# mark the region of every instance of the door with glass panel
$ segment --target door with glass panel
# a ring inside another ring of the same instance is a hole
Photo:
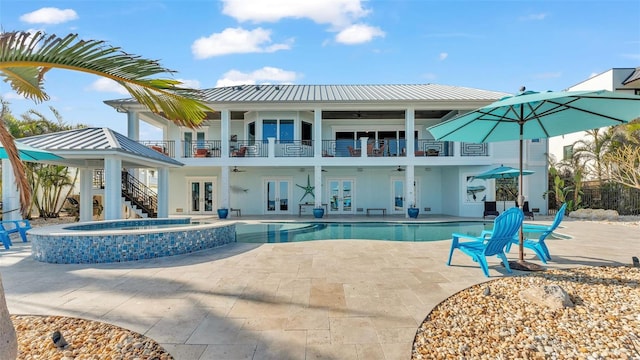
[[[327,187],[329,194],[328,198],[330,203],[329,206],[329,212],[332,214],[340,214],[353,213],[354,209],[353,199],[355,179],[329,179],[327,183],[329,187]]]
[[[291,205],[289,201],[291,197],[291,179],[272,178],[264,180],[265,202],[265,214],[285,214],[290,213],[290,209]]]
[[[411,199],[405,199],[405,178],[397,177],[391,178],[391,200],[392,204],[391,208],[393,213],[406,213],[406,208],[411,205]],[[414,181],[414,189],[415,201],[414,205],[419,208],[420,207],[419,200],[420,199],[419,190],[418,180],[417,177]]]
[[[184,157],[194,157],[195,149],[202,148],[206,148],[206,131],[183,131],[183,151]]]
[[[215,192],[216,186],[215,179],[197,178],[188,179],[189,190],[189,214],[199,214],[204,215],[213,214],[216,206]]]

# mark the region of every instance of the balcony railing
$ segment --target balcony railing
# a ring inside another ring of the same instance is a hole
[[[314,140],[276,140],[273,144],[273,157],[290,157],[297,158],[314,156]],[[221,140],[181,141],[182,158],[221,158]],[[337,140],[322,140],[322,157],[362,157],[361,140],[339,139]],[[407,153],[406,139],[387,139],[375,141],[371,140],[367,144],[367,157],[404,157]],[[427,156],[450,157],[456,155],[456,143],[448,141],[438,141],[431,139],[416,139],[414,157]],[[229,157],[269,157],[269,142],[265,140],[239,140],[230,142]],[[459,146],[459,157],[489,157],[489,144],[462,143]],[[175,158],[176,151],[174,140],[141,140],[140,143],[166,155]]]
[[[175,141],[171,140],[140,140],[139,143],[170,157],[175,158]]]
[[[254,140],[250,141],[246,140],[231,141],[229,156],[234,157],[268,157],[268,141]]]
[[[275,157],[313,157],[314,155],[313,142],[310,140],[275,140],[275,146],[274,153]]]

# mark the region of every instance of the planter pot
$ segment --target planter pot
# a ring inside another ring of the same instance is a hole
[[[226,219],[228,216],[229,209],[217,209],[217,214],[218,212],[219,219]]]
[[[313,214],[315,218],[322,218],[324,215],[324,208],[314,208],[313,210]]]
[[[417,217],[419,213],[419,208],[408,208],[408,214],[410,218],[417,218]]]

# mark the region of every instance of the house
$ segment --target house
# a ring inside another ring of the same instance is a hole
[[[328,215],[366,214],[368,209],[384,209],[389,214],[406,214],[407,207],[416,206],[424,214],[442,214],[477,218],[483,211],[483,200],[495,199],[495,182],[474,179],[473,175],[502,164],[518,167],[517,142],[482,144],[435,141],[428,131],[428,127],[495,101],[509,94],[471,88],[431,84],[416,85],[248,85],[223,87],[201,90],[206,101],[213,110],[199,129],[180,127],[158,115],[151,113],[133,99],[108,100],[104,102],[121,113],[126,113],[129,137],[160,150],[185,165],[168,169],[168,215],[215,215],[218,208],[240,208],[243,215],[309,214],[312,207],[326,207]],[[525,195],[532,207],[546,213],[546,202],[542,196],[547,187],[546,163],[547,139],[536,139],[525,143],[525,167],[536,172],[525,178]],[[138,139],[141,120],[163,130],[163,139]]]
[[[139,216],[175,216],[216,215],[218,208],[240,209],[242,215],[309,215],[314,207],[323,207],[328,216],[355,215],[379,213],[407,215],[407,208],[417,207],[422,215],[435,214],[477,218],[483,214],[485,200],[496,199],[496,180],[476,180],[473,176],[500,165],[518,167],[518,141],[510,141],[484,144],[436,141],[428,130],[430,126],[491,103],[509,94],[478,89],[432,84],[416,85],[250,85],[223,87],[201,90],[205,100],[214,111],[208,114],[201,127],[194,129],[182,127],[148,110],[133,99],[108,100],[104,102],[126,116],[128,134],[123,135],[106,128],[89,128],[22,139],[27,144],[53,152],[65,158],[68,165],[80,168],[80,192],[104,198],[104,220],[129,217],[134,209]],[[524,168],[535,172],[524,178],[524,194],[531,207],[545,214],[548,210],[543,194],[547,190],[546,139],[525,140],[523,154]],[[140,122],[145,122],[162,129],[162,139],[138,139]],[[80,197],[80,220],[91,220],[91,197]],[[151,173],[157,174],[157,181],[148,181]],[[2,200],[11,198],[6,190]],[[158,199],[150,202],[150,195]]]
[[[640,67],[634,68],[613,68],[589,78],[566,89],[568,91],[595,90],[604,90],[629,93],[632,94],[640,95]],[[549,139],[549,153],[553,155],[557,161],[565,159],[571,158],[573,151],[573,144],[577,141],[585,138],[585,132],[577,132],[575,133],[554,137]]]

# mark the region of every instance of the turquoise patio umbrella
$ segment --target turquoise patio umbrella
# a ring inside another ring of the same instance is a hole
[[[640,96],[603,90],[597,91],[581,91],[535,92],[523,90],[520,94],[501,99],[491,104],[461,115],[431,127],[428,129],[436,140],[457,141],[480,143],[519,140],[519,173],[520,199],[518,203],[522,205],[523,140],[545,138],[581,131],[622,124],[640,117]],[[519,261],[512,266],[524,270],[531,270],[536,267],[524,261],[523,233],[521,228],[519,247]]]
[[[24,161],[36,162],[43,161],[49,161],[62,160],[63,158],[48,151],[39,149],[22,143],[18,141],[14,141],[19,154],[19,158]],[[5,147],[0,144],[0,159],[6,159],[8,158]]]
[[[479,179],[509,179],[519,177],[520,173],[520,170],[512,167],[501,165],[501,166],[484,172],[480,174],[474,176],[474,178]],[[522,175],[530,175],[534,173],[534,171],[528,170],[522,170]],[[503,201],[503,210],[506,209],[506,201]]]

